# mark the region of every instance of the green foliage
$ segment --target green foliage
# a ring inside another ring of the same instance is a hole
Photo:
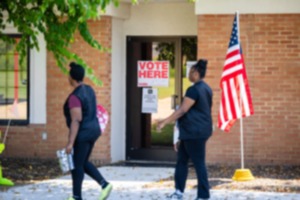
[[[197,39],[193,37],[187,37],[182,39],[182,55],[186,56],[187,58],[187,60],[197,60]]]
[[[171,68],[174,69],[175,65],[175,47],[174,43],[170,42],[159,42],[155,50],[159,52],[159,54],[157,60],[169,60],[170,62]],[[186,58],[186,60],[196,60],[197,58],[197,40],[193,37],[185,37],[187,38],[182,38],[182,50],[181,54],[182,58],[184,55]],[[184,68],[183,75],[184,77],[186,73],[185,74],[186,67],[184,62],[183,64]]]
[[[10,38],[3,34],[3,31],[9,23],[14,25],[22,36],[19,42],[17,43],[16,48],[20,55],[20,63],[22,63],[26,55],[27,47],[39,49],[38,38],[37,39],[39,32],[43,34],[47,44],[47,48],[56,58],[57,64],[64,73],[68,71],[66,67],[67,64],[71,59],[83,65],[86,69],[87,77],[100,86],[102,82],[96,77],[94,75],[93,71],[84,60],[70,50],[70,45],[74,38],[75,31],[78,30],[82,38],[92,47],[100,51],[108,51],[99,42],[94,39],[89,31],[86,20],[99,18],[99,14],[104,11],[107,6],[112,2],[116,7],[120,0],[13,0],[1,0],[0,7],[0,39],[11,44],[16,42],[14,39]]]
[[[175,60],[175,47],[174,43],[170,42],[159,42],[155,50],[159,52],[158,59],[159,60],[169,60],[171,69],[172,68],[174,68]]]
[[[93,73],[93,71],[84,60],[70,50],[70,44],[74,39],[74,33],[78,30],[82,38],[92,47],[100,51],[108,51],[99,42],[94,39],[89,31],[86,20],[99,18],[100,13],[105,11],[106,7],[112,3],[116,6],[118,6],[120,0],[0,0],[0,39],[11,44],[15,43],[15,40],[3,34],[3,30],[6,28],[7,24],[13,24],[22,35],[21,40],[16,44],[16,49],[20,55],[20,63],[22,63],[26,55],[27,47],[39,49],[38,38],[38,34],[42,33],[45,39],[47,46],[47,50],[53,53],[54,57],[56,58],[57,64],[64,73],[68,71],[66,67],[68,61],[73,60],[83,65],[86,69],[87,73],[86,72],[87,77],[100,86],[101,82]],[[138,0],[130,0],[134,4],[138,3]]]

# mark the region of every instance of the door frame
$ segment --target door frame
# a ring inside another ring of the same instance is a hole
[[[126,96],[128,96],[128,67],[129,63],[128,59],[129,53],[129,43],[133,41],[136,42],[174,42],[175,46],[175,58],[174,62],[175,72],[175,93],[178,97],[182,97],[182,62],[181,58],[182,46],[181,44],[182,38],[191,37],[196,37],[194,36],[162,36],[164,37],[158,36],[127,36],[126,41]],[[128,113],[130,111],[128,107],[128,100],[126,100],[126,156],[126,160],[136,160],[159,161],[176,161],[176,152],[174,151],[172,146],[168,147],[158,148],[142,148],[135,150],[131,148],[131,143],[129,122]],[[176,105],[180,104],[182,98],[176,98]]]

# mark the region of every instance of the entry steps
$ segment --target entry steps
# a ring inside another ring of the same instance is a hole
[[[125,160],[127,161],[123,161],[116,163],[115,163],[111,165],[118,166],[131,166],[148,167],[175,167],[176,163],[175,161],[162,161],[144,160]],[[189,167],[191,167],[193,166],[191,162],[189,162]]]

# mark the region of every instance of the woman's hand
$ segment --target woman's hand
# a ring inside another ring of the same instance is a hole
[[[158,122],[157,125],[157,132],[161,132],[161,129],[165,127],[163,126],[167,125],[165,124],[165,120],[162,120]]]
[[[174,143],[174,151],[177,152],[178,152],[179,147],[180,143],[180,141],[178,141],[178,143],[177,141],[175,145]]]
[[[66,152],[67,154],[71,154],[73,149],[73,144],[68,143],[66,147]]]

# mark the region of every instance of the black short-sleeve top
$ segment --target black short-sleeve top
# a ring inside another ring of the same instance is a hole
[[[206,139],[210,137],[212,133],[212,118],[211,114],[212,102],[212,91],[210,87],[202,80],[201,80],[188,88],[186,92],[185,97],[191,98],[195,101],[194,105],[178,120],[180,133],[179,138],[180,140],[197,139]]]

